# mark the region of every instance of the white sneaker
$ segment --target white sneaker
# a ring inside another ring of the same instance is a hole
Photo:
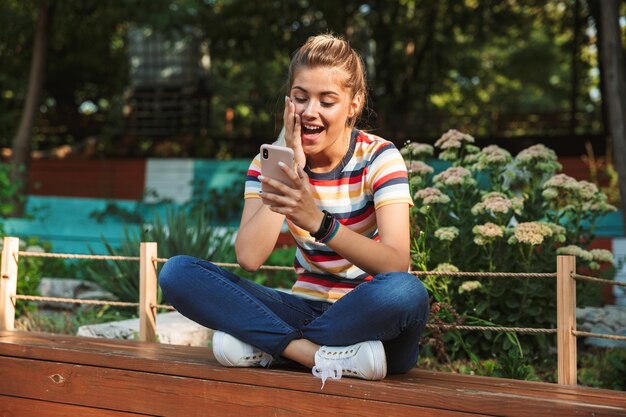
[[[337,347],[323,346],[315,353],[315,365],[312,370],[313,375],[322,379],[322,389],[327,378],[338,380],[343,376],[351,377],[355,377],[368,380],[381,380],[386,376],[387,368],[385,351],[381,341],[367,341],[344,347]]]
[[[229,367],[267,367],[272,361],[272,356],[224,332],[219,331],[215,331],[213,336],[212,343],[213,353],[215,358],[221,365]]]

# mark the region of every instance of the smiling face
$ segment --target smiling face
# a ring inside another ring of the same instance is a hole
[[[344,87],[342,82],[347,76],[343,70],[335,68],[323,67],[302,67],[296,72],[290,91],[290,96],[295,105],[296,114],[300,115],[302,127],[301,132],[302,144],[305,155],[313,157],[318,154],[323,153],[332,159],[336,159],[336,154],[341,159],[345,153],[351,130],[351,126],[348,125],[348,119],[354,116],[359,108],[361,98],[357,95],[355,96],[350,89]]]

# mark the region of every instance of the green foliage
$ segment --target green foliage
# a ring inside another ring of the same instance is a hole
[[[505,150],[493,145],[481,149],[473,145],[474,137],[451,129],[434,144],[440,151],[438,157],[447,163],[447,168],[438,174],[423,160],[434,152],[431,145],[410,143],[401,151],[406,159],[416,203],[411,212],[412,230],[419,234],[413,237],[412,254],[413,266],[415,270],[513,272],[554,272],[557,253],[577,255],[579,265],[597,269],[601,263],[613,262],[609,251],[583,249],[593,240],[593,229],[599,216],[614,209],[594,184],[555,173],[560,167],[553,151],[541,145],[536,145],[522,151],[514,158]],[[437,303],[454,307],[465,324],[552,328],[556,325],[555,285],[553,280],[533,278],[514,279],[494,278],[465,281],[459,278],[432,276],[424,281]],[[489,358],[493,352],[515,350],[517,355],[530,351],[538,355],[546,355],[554,339],[543,336],[517,336],[510,334],[472,333],[462,336],[453,332],[444,337],[454,343],[448,348],[453,357],[459,354]],[[436,319],[449,323],[459,320],[444,307],[436,315]]]
[[[606,388],[616,390],[626,390],[626,349],[622,348],[602,349],[596,348],[579,355],[580,368],[579,366],[578,379],[580,384],[598,388]]]
[[[23,199],[23,196],[18,195],[20,191],[19,183],[10,180],[11,165],[0,162],[0,227],[2,227],[2,219],[12,213],[14,208],[13,206],[15,198]]]
[[[528,364],[526,359],[511,352],[504,352],[495,359],[477,360],[455,360],[447,362],[440,362],[429,356],[421,355],[417,367],[446,372],[452,372],[467,375],[473,375],[539,381],[540,379],[534,368]]]
[[[116,140],[124,129],[122,110],[129,85],[128,33],[135,28],[144,28],[188,45],[199,45],[210,54],[210,64],[194,82],[210,93],[209,132],[203,132],[189,144],[195,154],[211,155],[249,151],[238,138],[265,140],[275,136],[275,116],[280,117],[285,74],[291,53],[311,35],[329,31],[345,36],[363,55],[372,90],[372,114],[379,114],[380,135],[404,140],[411,131],[433,136],[446,125],[471,125],[478,134],[504,136],[552,133],[562,133],[571,126],[579,133],[601,132],[600,101],[592,94],[599,86],[596,48],[587,4],[582,1],[579,16],[573,16],[576,9],[561,1],[531,2],[460,2],[451,0],[386,2],[347,0],[339,3],[329,0],[286,2],[254,2],[243,0],[119,0],[113,7],[105,2],[88,0],[56,2],[42,102],[40,129],[35,130],[35,150],[65,143],[74,144],[90,134],[98,137],[98,151],[114,154],[124,151],[125,141]],[[4,65],[0,77],[0,145],[9,146],[10,136],[15,132],[26,90],[38,1],[0,1],[0,56]],[[77,115],[77,107],[87,99],[99,106],[96,114]],[[577,108],[576,123],[570,120],[570,108]],[[226,112],[234,114],[231,122],[226,122]],[[583,22],[578,28],[572,23],[577,20]],[[577,69],[572,73],[572,59]],[[146,137],[135,142],[149,142]]]
[[[512,350],[509,351],[501,353],[498,359],[497,365],[494,370],[494,376],[505,378],[524,380],[527,380],[534,375],[534,369],[527,363],[527,359],[523,356],[518,354]]]
[[[64,259],[32,257],[21,257],[19,261],[17,285],[17,293],[25,295],[38,295],[38,287],[40,282],[43,277],[63,277],[72,276],[75,270],[73,265],[68,264]],[[29,252],[51,252],[51,245],[35,237],[31,237],[20,241],[20,245],[21,249]],[[19,301],[16,305],[16,317],[33,310],[36,305],[33,303]]]
[[[138,256],[140,242],[156,242],[158,246],[158,256],[164,258],[183,254],[218,262],[233,262],[235,258],[233,246],[233,231],[226,228],[218,228],[207,223],[203,209],[191,212],[183,208],[167,210],[164,220],[158,214],[153,222],[145,226],[143,232],[139,234],[126,229],[124,238],[119,248],[115,248],[103,239],[107,252],[112,255],[131,256]],[[88,274],[92,280],[124,301],[137,301],[139,294],[138,290],[139,282],[139,266],[137,262],[123,261],[91,262],[88,267]]]

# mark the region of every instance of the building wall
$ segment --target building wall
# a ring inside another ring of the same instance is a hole
[[[183,204],[209,191],[232,188],[243,181],[249,161],[242,159],[226,161],[191,159],[113,159],[109,160],[33,160],[29,186],[28,211],[34,214],[28,219],[8,219],[3,226],[9,235],[22,237],[37,236],[52,243],[54,252],[89,253],[89,247],[100,254],[104,252],[102,238],[113,244],[119,243],[124,235],[124,229],[138,230],[137,224],[125,224],[122,219],[109,218],[99,222],[93,214],[106,210],[107,205],[113,203],[125,210],[132,211],[141,203],[141,214],[148,220],[157,213],[162,214],[167,206],[164,201],[176,204]],[[621,213],[611,213],[599,220],[596,231],[597,236],[596,247],[611,249],[613,238],[625,236]],[[588,170],[580,158],[562,158],[563,172],[580,180],[588,178]],[[282,236],[280,245],[294,243],[288,236]]]

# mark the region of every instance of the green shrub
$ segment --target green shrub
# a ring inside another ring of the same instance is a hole
[[[43,277],[66,277],[73,276],[74,272],[74,267],[62,259],[23,256],[19,258],[17,285],[17,293],[24,295],[38,295],[38,287],[40,282]],[[51,244],[36,237],[28,237],[30,238],[20,240],[20,250],[31,252],[51,252]],[[16,315],[18,316],[33,309],[37,305],[33,302],[17,301],[16,306]]]
[[[604,388],[616,390],[626,390],[626,349],[622,348],[592,348],[578,355],[579,357],[578,381],[582,385],[599,388]]]
[[[514,272],[555,272],[557,253],[577,255],[579,264],[596,270],[601,263],[612,262],[612,255],[606,250],[584,250],[594,238],[593,229],[599,216],[615,209],[594,184],[556,173],[561,167],[554,152],[540,144],[521,151],[514,159],[508,151],[493,145],[481,149],[473,145],[474,137],[451,129],[433,145],[409,143],[401,151],[406,159],[415,205],[410,211],[413,235],[412,260],[414,270]],[[553,328],[556,324],[555,283],[553,279],[533,278],[498,278],[466,280],[448,277],[427,277],[424,281],[436,301],[454,307],[465,324]],[[529,351],[541,356],[546,354],[555,341],[553,336],[520,336],[491,332],[459,334],[453,333],[444,335],[450,354],[493,358],[493,353],[515,349],[519,355]],[[424,161],[433,156],[435,148],[440,149],[438,165],[446,165],[439,173]],[[443,308],[434,317],[447,323],[455,321],[455,315]]]
[[[8,164],[0,162],[0,228],[1,226],[2,218],[13,213],[13,204],[16,197],[23,200],[23,196],[19,195],[20,188],[20,184],[10,180],[10,174],[11,166]]]
[[[164,221],[157,215],[152,223],[145,225],[141,234],[132,232],[127,228],[120,247],[114,247],[104,239],[102,240],[109,255],[138,256],[140,242],[156,242],[158,246],[158,257],[165,258],[183,254],[218,262],[235,262],[233,243],[234,231],[230,229],[215,227],[208,224],[203,210],[199,209],[191,212],[183,208],[167,210]],[[127,261],[92,261],[87,264],[85,275],[89,278],[124,301],[137,301],[139,297],[139,266],[137,262]]]

